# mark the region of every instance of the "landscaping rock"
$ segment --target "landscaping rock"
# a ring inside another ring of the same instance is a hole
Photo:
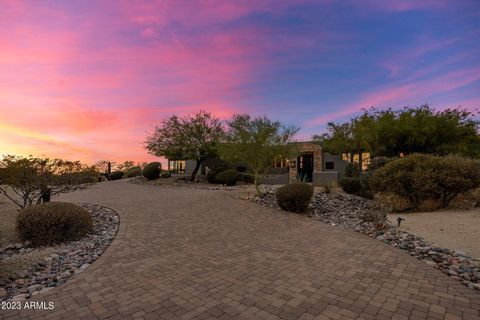
[[[20,300],[27,299],[41,292],[46,292],[64,283],[73,275],[84,270],[100,256],[110,244],[118,231],[119,223],[118,215],[111,209],[101,206],[86,204],[78,204],[91,212],[94,220],[94,227],[92,231],[84,237],[78,241],[69,242],[55,247],[56,251],[41,262],[34,266],[22,271],[17,274],[17,279],[10,279],[10,281],[5,281],[0,291],[0,301],[13,300]],[[3,258],[6,260],[12,257],[36,250],[40,250],[43,248],[34,248],[24,249],[31,244],[24,243],[20,248],[19,244],[6,246],[7,255],[10,250],[10,257]]]

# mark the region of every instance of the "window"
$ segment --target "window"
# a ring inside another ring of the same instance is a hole
[[[328,170],[333,170],[334,168],[334,162],[326,162],[325,165],[325,169]]]
[[[287,168],[288,166],[288,159],[282,156],[277,156],[274,161],[274,163],[273,167],[278,168]]]
[[[185,167],[186,161],[184,160],[169,160],[168,167],[169,172],[173,173],[177,173],[182,174],[180,173],[185,173]]]

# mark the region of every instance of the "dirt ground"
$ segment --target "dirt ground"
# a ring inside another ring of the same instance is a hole
[[[407,219],[401,223],[401,229],[422,237],[427,241],[439,246],[451,249],[458,249],[464,251],[465,253],[474,257],[480,258],[480,208],[472,210],[448,210],[432,212],[425,212],[407,213],[401,214],[397,213],[389,215],[389,220],[396,223],[397,216]]]

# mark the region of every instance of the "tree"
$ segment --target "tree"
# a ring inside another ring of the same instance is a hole
[[[50,197],[56,194],[70,192],[79,189],[87,187],[89,183],[94,182],[97,175],[95,168],[86,166],[77,161],[73,162],[59,159],[43,159],[30,156],[26,157],[7,155],[0,162],[0,191],[10,200],[22,209],[31,205],[50,201]]]
[[[329,123],[327,127],[328,133],[320,136],[314,136],[314,139],[321,142],[324,149],[331,153],[340,154],[344,153],[349,154],[369,152],[374,156],[381,156],[392,157],[417,153],[425,153],[439,155],[458,154],[471,157],[480,157],[480,148],[479,121],[475,119],[475,113],[459,108],[436,111],[427,105],[413,108],[407,107],[397,111],[390,109],[380,111],[373,109],[365,110],[362,115],[342,124]]]
[[[126,172],[135,167],[136,166],[134,161],[129,161],[127,160],[122,163],[118,165],[117,164],[117,169],[120,171]]]
[[[205,111],[201,111],[192,116],[180,117],[174,115],[162,121],[161,125],[155,127],[151,135],[146,138],[145,145],[146,149],[152,154],[156,156],[163,156],[172,159],[196,160],[196,165],[192,173],[190,180],[193,182],[202,162],[208,158],[217,156],[217,150],[218,144],[222,138],[224,132],[220,121],[211,114]]]
[[[95,168],[104,175],[107,180],[109,179],[109,176],[112,171],[112,170],[116,165],[116,163],[108,160],[100,160],[95,164]]]
[[[313,140],[321,143],[322,147],[329,152],[335,154],[346,154],[349,162],[353,164],[354,154],[359,154],[359,160],[357,166],[358,171],[362,172],[362,154],[371,149],[370,144],[374,133],[371,129],[371,119],[365,115],[351,120],[348,122],[341,124],[336,124],[331,122],[327,124],[328,133],[326,134],[313,136]]]
[[[233,119],[227,122],[228,128],[226,135],[226,143],[221,145],[221,154],[226,159],[245,163],[251,169],[254,180],[254,184],[258,195],[262,196],[259,187],[262,177],[266,175],[277,157],[282,156],[287,158],[291,158],[295,152],[295,146],[290,143],[294,135],[298,132],[298,128],[290,126],[284,126],[280,122],[271,120],[265,117],[252,118],[246,114],[233,115]]]

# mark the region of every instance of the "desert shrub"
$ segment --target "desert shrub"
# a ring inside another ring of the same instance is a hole
[[[365,222],[373,222],[374,225],[377,230],[385,229],[386,225],[388,208],[387,208],[380,203],[377,203],[373,202],[360,216],[361,219]]]
[[[457,209],[466,210],[475,208],[477,205],[477,200],[475,197],[475,193],[472,191],[458,194],[456,197],[452,199],[448,205],[449,208],[453,209]]]
[[[161,174],[161,178],[170,178],[171,176],[171,174],[167,172],[165,172]]]
[[[352,163],[347,163],[345,167],[345,177],[357,177],[359,176],[359,172],[358,167],[356,164]]]
[[[229,169],[224,171],[223,171],[216,175],[215,179],[217,183],[224,184],[228,186],[232,186],[236,184],[236,183],[239,178],[238,172],[234,169]]]
[[[476,204],[476,207],[480,207],[480,188],[477,188],[471,191],[472,198],[475,200]]]
[[[370,199],[374,198],[370,187],[369,178],[368,174],[365,173],[357,177],[345,177],[340,180],[340,184],[343,189],[346,193],[353,194],[366,198]]]
[[[395,212],[402,212],[411,209],[412,206],[408,198],[400,196],[400,195],[394,193],[388,192],[382,192],[375,195],[375,200],[387,208],[388,208],[388,211]]]
[[[161,167],[161,163],[159,162],[151,162],[145,166],[142,172],[142,175],[149,180],[153,180],[158,178],[160,177]]]
[[[86,210],[72,203],[50,202],[42,204],[28,207],[20,212],[17,217],[16,224],[16,230],[20,239],[23,241],[30,240],[34,246],[43,245],[49,245],[62,242],[78,240],[93,228],[93,220],[91,214]]]
[[[346,193],[352,194],[356,194],[360,192],[361,189],[361,185],[360,178],[356,177],[345,177],[340,180],[340,184],[343,189]]]
[[[139,167],[135,167],[128,170],[126,174],[127,178],[137,177],[137,176],[141,175],[142,171],[143,170]]]
[[[382,157],[374,157],[371,161],[370,166],[369,164],[368,170],[371,171],[378,169],[384,166],[388,163],[398,158],[390,157],[386,157],[380,156]]]
[[[442,202],[438,199],[432,198],[428,198],[421,201],[416,208],[417,209],[420,211],[427,211],[427,212],[431,211],[435,211],[441,208],[442,208]]]
[[[110,172],[109,179],[110,180],[118,180],[122,179],[123,175],[124,177],[124,172],[122,171],[115,171],[111,173]]]
[[[300,213],[306,210],[310,202],[313,195],[314,189],[310,184],[300,182],[296,183],[288,184],[279,188],[276,193],[276,197],[278,205],[283,209],[288,211]]]
[[[384,167],[378,169],[373,172],[370,181],[370,186],[374,192],[392,192],[404,197],[408,198],[414,208],[419,209],[426,206],[425,201],[438,200],[443,207],[447,207],[451,200],[455,198],[458,194],[466,192],[480,186],[480,161],[456,156],[441,157],[437,156],[416,154],[387,163]]]
[[[219,165],[210,170],[207,175],[207,182],[213,184],[220,183],[216,180],[216,176],[223,171],[228,170],[228,167],[224,165]]]
[[[243,182],[247,184],[251,184],[254,183],[254,176],[251,174],[240,172],[238,176],[239,179],[237,180]]]
[[[237,165],[236,168],[237,172],[242,173],[243,173],[247,172],[248,168],[246,165]]]

